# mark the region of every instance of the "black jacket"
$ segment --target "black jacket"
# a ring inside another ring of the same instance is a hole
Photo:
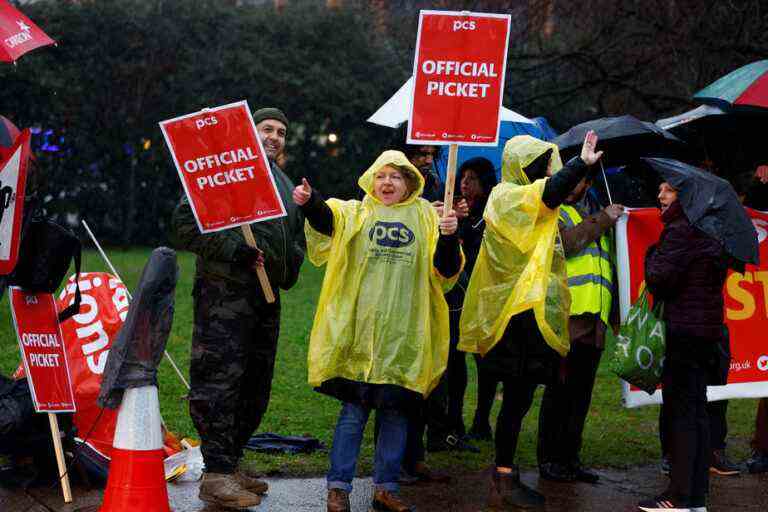
[[[723,336],[724,315],[723,288],[727,274],[727,255],[719,242],[692,226],[686,217],[680,204],[677,200],[662,215],[664,227],[658,243],[648,249],[645,261],[645,277],[647,286],[654,298],[664,302],[663,317],[666,323],[668,335],[672,338],[690,338],[720,342]]]

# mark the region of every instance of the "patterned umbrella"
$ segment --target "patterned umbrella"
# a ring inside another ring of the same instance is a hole
[[[742,67],[720,78],[694,95],[694,99],[702,103],[713,105],[726,109],[731,108],[754,109],[768,109],[768,60],[760,60]]]

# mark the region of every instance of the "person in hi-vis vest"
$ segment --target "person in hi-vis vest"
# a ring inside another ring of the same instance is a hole
[[[538,459],[541,477],[553,481],[583,481],[593,483],[599,479],[598,475],[582,466],[579,457],[585,420],[589,409],[596,373],[604,347],[605,333],[612,311],[616,311],[612,298],[615,290],[613,237],[611,229],[624,211],[623,205],[612,204],[602,209],[588,192],[592,184],[591,175],[587,175],[573,191],[560,208],[559,229],[566,258],[568,288],[571,295],[569,329],[571,349],[561,364],[561,380],[546,387],[540,413],[539,426]]]

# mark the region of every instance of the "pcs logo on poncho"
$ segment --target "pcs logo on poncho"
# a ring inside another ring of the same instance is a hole
[[[415,236],[412,230],[400,222],[385,222],[379,221],[369,230],[369,239],[379,245],[385,247],[398,248],[407,246],[413,243]]]

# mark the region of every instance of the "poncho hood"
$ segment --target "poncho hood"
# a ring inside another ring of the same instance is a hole
[[[401,171],[411,183],[415,183],[416,187],[410,187],[410,192],[405,200],[390,206],[395,207],[411,204],[419,198],[424,190],[425,182],[421,174],[418,170],[407,158],[402,152],[394,150],[388,150],[383,152],[365,172],[361,176],[358,181],[359,186],[366,194],[366,198],[376,202],[382,204],[374,195],[374,178],[377,171],[386,166],[394,167]]]
[[[502,161],[502,182],[520,185],[528,185],[531,183],[524,171],[524,169],[540,156],[548,150],[553,150],[550,157],[552,174],[558,171],[562,168],[562,163],[557,145],[533,137],[529,135],[520,135],[512,138],[505,144]]]

